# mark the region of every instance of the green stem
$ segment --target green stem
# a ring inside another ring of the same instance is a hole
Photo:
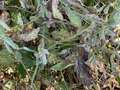
[[[39,67],[39,63],[37,66],[36,64],[36,67],[31,80],[31,86],[33,86],[36,75]]]

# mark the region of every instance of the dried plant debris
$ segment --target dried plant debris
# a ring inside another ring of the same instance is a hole
[[[34,40],[37,38],[38,38],[38,34],[40,30],[39,28],[35,29],[34,29],[30,32],[29,32],[22,34],[19,35],[19,39],[24,41],[27,42]]]

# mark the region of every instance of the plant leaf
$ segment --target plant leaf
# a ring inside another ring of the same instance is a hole
[[[13,56],[5,49],[1,49],[3,50],[0,50],[0,65],[9,65],[13,64],[15,60]]]
[[[70,21],[74,26],[79,28],[80,26],[81,28],[81,19],[77,12],[73,10],[72,11],[69,7],[65,7],[66,12],[70,20]]]
[[[9,30],[10,30],[10,27],[2,20],[0,20],[0,24],[4,29]]]
[[[52,9],[53,17],[57,19],[63,20],[63,17],[61,13],[58,8],[58,0],[52,0]]]
[[[69,64],[67,65],[63,63],[59,63],[55,64],[55,65],[51,67],[51,69],[57,71],[61,71],[69,67],[75,65],[73,64]]]
[[[110,17],[108,22],[110,26],[115,27],[120,24],[120,11],[119,10],[115,10]]]
[[[18,49],[17,50],[19,49],[18,45],[14,43],[12,39],[8,37],[6,37],[2,40],[4,40],[4,42],[14,49]]]
[[[23,66],[24,65],[20,64],[17,66],[18,74],[19,74],[21,78],[25,78],[26,71]]]

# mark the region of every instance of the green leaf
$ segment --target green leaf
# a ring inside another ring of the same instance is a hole
[[[0,20],[0,24],[4,29],[9,30],[10,30],[10,27],[2,20]]]
[[[120,0],[116,0],[114,6],[116,10],[120,10]]]
[[[24,47],[20,48],[20,50],[24,50],[30,52],[35,52],[35,51],[27,47]]]
[[[7,37],[5,37],[4,40],[4,42],[14,49],[18,49],[17,50],[19,49],[18,45],[13,42],[11,38]]]
[[[81,26],[81,19],[77,12],[73,10],[72,11],[69,7],[65,7],[66,11],[67,14],[69,18],[71,23],[76,27],[80,28]]]
[[[95,0],[84,0],[85,5],[89,6],[93,6],[95,4]]]
[[[22,79],[23,77],[24,79],[26,72],[26,71],[23,66],[24,65],[20,64],[17,66],[18,73]]]
[[[0,25],[0,38],[4,38],[5,36],[5,31],[3,27],[3,26]]]
[[[5,49],[1,49],[3,50],[0,50],[0,65],[9,65],[13,64],[15,60],[13,56]]]
[[[23,26],[23,22],[21,13],[18,13],[17,16],[17,23],[18,25]]]
[[[20,3],[22,8],[27,9],[28,7],[28,6],[27,2],[28,4],[27,0],[19,0]]]
[[[67,65],[63,63],[59,63],[55,64],[55,65],[51,67],[51,69],[57,71],[61,71],[69,67],[75,65],[73,64],[69,64]]]
[[[5,42],[4,43],[4,44],[6,48],[9,52],[9,53],[13,54],[14,53],[12,48]]]
[[[120,86],[120,76],[117,76],[116,79],[118,82]]]
[[[35,2],[38,9],[41,5],[43,1],[44,0],[35,0]]]
[[[21,53],[18,52],[18,56],[19,54],[18,59],[22,59],[23,64],[28,68],[30,68],[34,66],[36,62],[35,61],[35,57],[33,57],[33,53],[32,53],[25,51],[21,51]]]
[[[115,27],[120,24],[120,11],[119,10],[115,10],[111,15],[109,18],[108,23],[110,26]]]

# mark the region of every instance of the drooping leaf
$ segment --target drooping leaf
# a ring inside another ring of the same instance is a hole
[[[41,65],[45,66],[47,64],[48,60],[47,59],[47,55],[49,55],[49,53],[47,49],[41,48],[41,50],[37,53],[35,53],[36,61],[36,65]]]

